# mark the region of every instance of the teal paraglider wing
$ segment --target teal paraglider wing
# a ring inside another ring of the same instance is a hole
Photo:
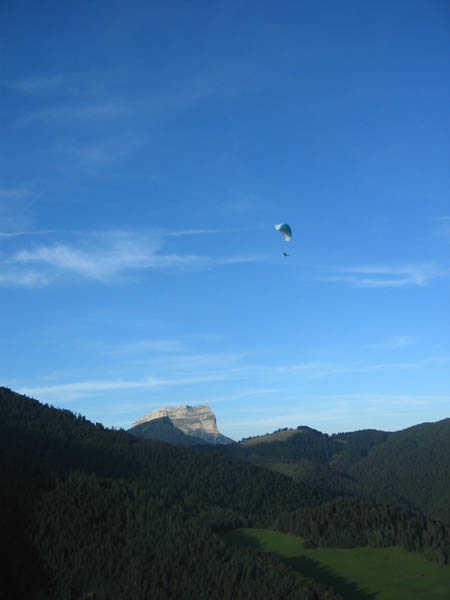
[[[280,223],[282,224],[275,225],[275,229],[279,231],[282,235],[285,241],[290,241],[292,237],[292,231],[290,226],[286,223]]]

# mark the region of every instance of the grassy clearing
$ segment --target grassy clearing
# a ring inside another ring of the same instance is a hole
[[[419,554],[407,552],[399,547],[338,549],[327,548],[305,549],[301,538],[273,531],[253,529],[241,529],[227,534],[228,541],[233,544],[251,546],[263,551],[272,553],[293,569],[305,576],[313,578],[333,587],[347,600],[450,600],[450,567],[437,565],[426,560]]]
[[[301,430],[288,429],[283,431],[276,432],[269,434],[248,439],[241,442],[242,446],[250,446],[259,444],[264,443],[268,443],[276,441],[280,442],[285,441],[297,433],[301,432]]]

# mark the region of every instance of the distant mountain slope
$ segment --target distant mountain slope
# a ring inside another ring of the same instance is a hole
[[[282,429],[270,434],[242,440],[239,444],[227,449],[230,454],[252,459],[257,457],[269,459],[290,460],[307,459],[323,463],[329,462],[335,454],[341,450],[339,443],[331,440],[329,436],[307,426],[300,426],[296,429]]]
[[[390,432],[371,429],[335,434],[330,436],[331,441],[339,444],[339,452],[333,456],[333,466],[343,469],[363,458],[369,454],[375,447],[382,444],[393,434]]]
[[[163,441],[169,443],[179,446],[190,446],[205,445],[209,443],[200,437],[196,437],[185,434],[182,430],[177,428],[167,416],[141,423],[129,429],[129,433],[137,437],[148,439]]]
[[[244,439],[230,451],[241,455],[275,457],[290,459],[309,459],[323,463],[333,462],[341,467],[349,465],[367,455],[372,448],[384,442],[391,434],[387,432],[372,430],[364,430],[348,433],[329,435],[307,426],[299,426],[295,429],[280,429],[272,433]]]
[[[161,439],[152,435],[154,432],[157,437],[159,427],[143,427],[143,425],[162,418],[168,418],[175,428],[187,435],[208,443],[221,445],[234,443],[234,441],[221,434],[217,429],[216,418],[208,405],[191,406],[186,405],[175,407],[166,407],[154,410],[141,418],[133,424],[129,431],[135,435],[140,436],[145,433],[144,437],[156,439]],[[178,435],[173,431],[174,435],[171,437],[168,428],[166,433],[169,437],[165,440],[176,445],[187,445],[186,440]]]
[[[223,448],[221,452],[276,470],[314,487],[331,490],[338,494],[357,495],[378,501],[419,510],[430,517],[450,524],[450,418],[434,423],[425,423],[397,432],[388,432],[368,430],[328,435],[307,427],[279,430],[271,434],[243,440],[233,446]]]
[[[364,457],[348,466],[347,473],[358,481],[360,490],[366,496],[370,496],[379,501],[395,496],[401,496],[425,514],[450,524],[450,418],[434,423],[424,423],[389,435],[384,443],[376,446]]]
[[[206,451],[196,448],[180,448],[157,441],[139,439],[123,430],[110,430],[68,410],[56,409],[5,388],[0,388],[0,452],[3,459],[15,463],[23,463],[20,472],[42,473],[50,470],[63,474],[77,468],[102,477],[119,477],[124,479],[149,478],[154,488],[163,487],[170,493],[171,503],[187,495],[195,493],[203,503],[235,509],[247,515],[268,513],[272,514],[276,507],[315,503],[331,496],[318,494],[303,484],[296,483],[283,476],[241,461],[236,461],[218,454],[216,448]]]
[[[321,502],[326,496],[283,476],[218,454],[214,449],[180,448],[160,442],[138,439],[122,430],[108,430],[68,411],[55,409],[0,387],[0,595],[9,600],[53,600],[90,598],[130,600],[167,599],[207,600],[211,598],[312,600],[341,598],[331,589],[292,573],[274,558],[228,548],[217,532],[251,523],[271,525],[279,512]]]
[[[442,525],[398,508],[394,510],[357,498],[335,499],[332,491],[318,489],[218,452],[235,446],[203,446],[182,448],[156,441],[136,438],[122,430],[109,430],[67,410],[59,410],[0,387],[0,590],[8,600],[75,599],[88,598],[134,600],[185,598],[199,600],[215,598],[285,600],[339,600],[334,590],[291,573],[273,557],[228,548],[218,533],[244,526],[277,528],[292,532],[303,530],[312,543],[359,545],[401,543],[444,564],[450,559],[450,532]],[[325,445],[324,434],[305,429],[296,433],[306,436],[300,445]]]

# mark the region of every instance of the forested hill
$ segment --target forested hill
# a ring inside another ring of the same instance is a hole
[[[428,516],[450,524],[450,418],[434,423],[425,423],[397,432],[366,430],[328,435],[307,427],[279,430],[271,434],[243,440],[239,443],[220,450],[229,455],[236,456],[287,474],[312,486],[332,489],[337,494],[352,494],[421,511]]]
[[[128,430],[129,433],[137,437],[154,440],[164,441],[179,446],[195,446],[208,444],[208,442],[198,437],[191,436],[185,433],[174,425],[168,417],[163,417],[153,420],[141,423]]]
[[[229,450],[245,457],[260,456],[291,459],[309,459],[322,463],[326,463],[339,461],[339,466],[349,465],[367,455],[372,448],[385,442],[392,433],[370,429],[340,434],[328,435],[307,426],[300,426],[295,429],[282,428],[270,434],[244,439]]]
[[[377,445],[366,455],[355,461],[347,468],[348,474],[358,482],[361,492],[379,501],[385,501],[391,497],[402,496],[414,507],[419,509],[428,516],[450,524],[450,418],[433,423],[425,423],[390,434],[382,444]]]
[[[315,503],[330,498],[330,494],[319,493],[304,484],[294,482],[289,478],[257,467],[248,463],[221,456],[216,452],[203,452],[195,448],[181,448],[158,441],[137,439],[123,430],[111,430],[98,423],[94,425],[84,417],[65,410],[55,409],[0,387],[0,410],[1,424],[0,449],[8,460],[24,464],[20,469],[33,474],[52,472],[62,476],[76,469],[101,477],[114,477],[133,481],[137,479],[150,482],[155,489],[163,489],[168,504],[176,504],[184,496],[192,495],[205,506],[221,507],[238,511],[242,515],[250,519],[255,515],[272,515],[280,509]]]
[[[304,535],[313,543],[336,545],[390,545],[394,543],[426,553],[432,560],[448,563],[450,551],[450,534],[448,528],[402,509],[393,509],[356,498],[337,498],[331,489],[319,490],[310,485],[220,453],[216,447],[176,447],[168,443],[139,439],[121,430],[108,430],[66,410],[59,410],[0,387],[0,599],[5,600],[77,600],[117,598],[121,600],[211,599],[338,600],[338,593],[318,582],[306,579],[289,570],[273,557],[228,546],[221,536],[224,531],[244,526],[276,528]]]
[[[274,558],[228,547],[217,532],[248,524],[271,526],[280,511],[318,504],[325,496],[284,476],[211,452],[206,453],[190,448],[178,448],[164,443],[137,439],[123,431],[108,430],[66,410],[57,410],[4,388],[0,388],[0,575],[0,591],[7,600],[49,598],[68,600],[84,598],[133,600],[179,598],[202,600],[211,598],[338,599],[334,591],[291,572]]]

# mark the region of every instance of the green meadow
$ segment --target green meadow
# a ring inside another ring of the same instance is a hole
[[[226,535],[228,542],[241,546],[249,546],[275,555],[288,566],[303,575],[320,581],[333,587],[347,600],[450,600],[450,567],[438,565],[428,561],[420,554],[408,552],[399,547],[379,548],[356,548],[346,549],[326,548],[308,549],[304,547],[302,538],[269,530],[249,529],[239,529]]]

